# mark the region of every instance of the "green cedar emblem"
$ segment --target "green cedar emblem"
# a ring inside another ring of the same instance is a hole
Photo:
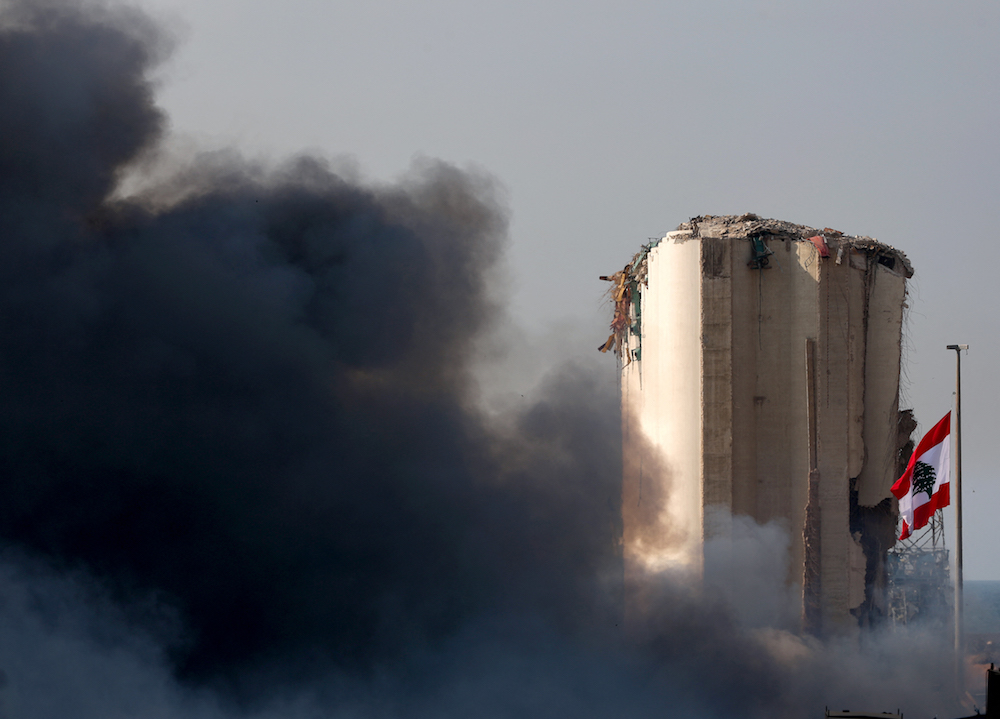
[[[930,465],[918,460],[915,464],[913,474],[913,493],[916,494],[923,492],[927,494],[930,500],[936,481],[936,473],[934,468]]]

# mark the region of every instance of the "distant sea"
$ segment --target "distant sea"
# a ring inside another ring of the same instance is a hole
[[[966,581],[964,583],[964,603],[965,607],[964,626],[967,634],[1000,634],[1000,581]]]

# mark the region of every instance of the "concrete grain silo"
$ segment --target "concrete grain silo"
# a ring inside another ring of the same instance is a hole
[[[677,566],[700,569],[704,539],[729,533],[733,515],[746,515],[761,523],[778,520],[792,537],[788,584],[802,587],[804,628],[813,632],[849,631],[885,614],[885,554],[895,540],[896,510],[889,490],[896,477],[899,449],[910,429],[900,430],[899,397],[901,329],[910,265],[902,253],[869,237],[855,237],[750,215],[696,218],[644,247],[623,270],[611,277],[616,308],[612,335],[603,350],[615,349],[621,359],[622,417],[625,461],[623,491],[624,549],[627,571],[657,570]]]

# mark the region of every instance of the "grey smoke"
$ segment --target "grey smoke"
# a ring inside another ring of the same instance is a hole
[[[194,161],[169,182],[128,199],[114,196],[129,164],[154,156],[167,126],[147,75],[170,44],[138,13],[93,5],[18,3],[5,5],[0,36],[0,536],[7,552],[0,570],[0,666],[6,678],[0,704],[11,716],[440,716],[808,714],[836,701],[947,708],[939,689],[922,680],[941,658],[914,638],[871,638],[865,647],[811,644],[785,632],[787,595],[767,580],[784,561],[781,528],[740,524],[739,541],[706,591],[654,577],[644,587],[657,609],[626,634],[621,625],[620,427],[613,368],[582,362],[556,370],[521,406],[495,417],[478,406],[473,364],[478,343],[502,321],[502,308],[487,288],[503,252],[507,213],[491,178],[427,160],[394,185],[373,187],[337,174],[323,158],[302,157],[265,169],[230,155]]]

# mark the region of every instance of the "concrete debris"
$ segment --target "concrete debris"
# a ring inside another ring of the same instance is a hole
[[[615,305],[608,340],[597,348],[603,353],[613,350],[625,364],[641,356],[641,308],[638,304],[639,296],[636,290],[639,285],[647,286],[647,259],[649,251],[663,242],[675,243],[697,238],[746,240],[750,244],[749,265],[755,269],[768,268],[768,257],[774,250],[764,245],[765,241],[812,242],[822,258],[830,258],[835,251],[835,263],[840,266],[847,255],[855,268],[864,269],[867,259],[871,258],[894,273],[909,279],[913,273],[912,265],[903,252],[872,237],[846,235],[841,231],[827,227],[822,230],[781,220],[763,218],[751,212],[736,216],[699,216],[679,225],[676,229],[645,245],[621,271],[599,278],[614,283],[610,293]],[[630,333],[635,346],[630,357],[626,346]]]
[[[904,253],[897,249],[868,236],[851,236],[830,227],[819,229],[780,220],[762,218],[752,212],[738,216],[700,216],[678,226],[677,231],[687,231],[698,237],[749,239],[755,236],[764,236],[772,240],[810,241],[817,236],[823,237],[829,250],[844,248],[848,251],[874,256],[885,266],[908,278],[913,274],[912,266]],[[894,268],[897,262],[900,269]]]
[[[830,256],[829,248],[827,244],[826,237],[823,235],[816,235],[807,239],[812,242],[819,252],[820,256],[826,258]]]

